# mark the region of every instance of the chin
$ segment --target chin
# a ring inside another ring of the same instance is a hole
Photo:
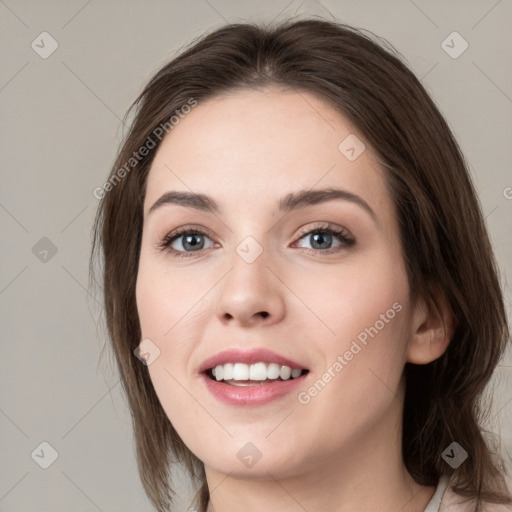
[[[256,436],[246,436],[245,439],[252,439],[252,441],[236,441],[231,439],[227,442],[216,448],[217,456],[210,451],[206,454],[209,447],[203,447],[202,453],[197,453],[198,457],[203,461],[206,466],[219,473],[228,474],[234,478],[244,478],[251,477],[257,479],[268,479],[270,475],[275,478],[283,478],[293,476],[300,472],[300,468],[304,468],[308,461],[306,454],[300,453],[297,444],[291,444],[280,447],[261,436],[261,440]]]

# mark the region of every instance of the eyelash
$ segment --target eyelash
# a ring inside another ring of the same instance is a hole
[[[182,258],[193,257],[202,252],[204,249],[197,251],[178,251],[174,249],[170,249],[170,245],[177,239],[185,235],[201,235],[210,238],[209,234],[200,228],[185,227],[177,230],[165,236],[163,240],[158,244],[157,248],[161,251],[167,250],[175,257]],[[350,246],[354,244],[355,240],[345,229],[337,227],[330,223],[326,225],[317,226],[299,235],[298,240],[314,233],[319,233],[337,236],[344,246]],[[339,251],[341,246],[325,250],[301,248],[307,252],[317,255],[320,253],[327,254]]]

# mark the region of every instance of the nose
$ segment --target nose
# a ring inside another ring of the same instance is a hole
[[[276,276],[276,271],[268,266],[269,262],[264,252],[252,262],[247,261],[236,252],[231,261],[231,268],[219,286],[219,294],[216,307],[216,314],[223,324],[232,324],[242,327],[262,325],[271,325],[280,322],[285,311],[283,284]]]

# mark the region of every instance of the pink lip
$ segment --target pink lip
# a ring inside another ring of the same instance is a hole
[[[211,379],[203,372],[200,377],[201,377],[207,388],[214,397],[225,404],[233,406],[248,406],[263,405],[286,395],[301,386],[308,374],[292,379],[285,381],[277,381],[267,384],[258,384],[251,386],[234,386],[227,384],[222,381],[216,381]]]
[[[249,350],[233,349],[229,349],[221,352],[203,362],[199,369],[199,373],[203,373],[207,370],[216,366],[228,363],[234,363],[238,362],[248,364],[252,364],[260,362],[271,363],[288,366],[293,369],[308,369],[302,364],[282,356],[268,349],[255,349]]]
[[[262,405],[287,395],[302,384],[308,373],[297,378],[284,381],[277,381],[266,384],[258,384],[250,386],[234,386],[221,381],[213,380],[207,375],[206,371],[218,365],[229,363],[238,363],[252,364],[260,362],[271,363],[288,366],[293,369],[309,369],[304,365],[267,349],[242,350],[238,349],[229,349],[221,352],[203,362],[199,369],[199,375],[209,392],[218,400],[228,405],[245,406]]]

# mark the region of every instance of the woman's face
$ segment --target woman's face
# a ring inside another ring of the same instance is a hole
[[[157,152],[148,177],[136,295],[143,339],[157,356],[148,366],[152,383],[169,420],[190,450],[205,463],[207,471],[253,476],[270,474],[282,477],[376,449],[386,439],[395,440],[400,423],[403,386],[401,378],[412,327],[412,311],[394,207],[381,171],[373,161],[374,153],[346,119],[312,94],[269,90],[236,92],[198,105],[166,136]],[[207,370],[217,365],[216,378]],[[203,207],[207,195],[211,209]],[[173,235],[179,229],[191,232]]]

